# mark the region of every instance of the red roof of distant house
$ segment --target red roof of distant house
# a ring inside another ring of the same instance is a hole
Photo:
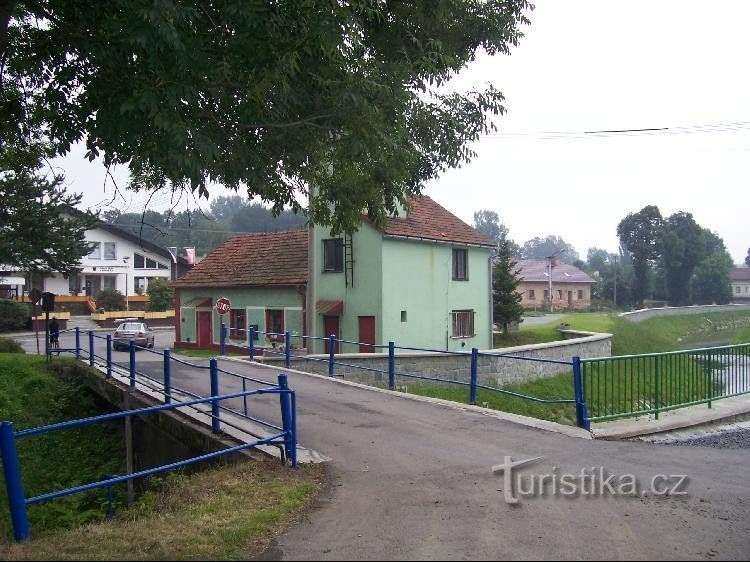
[[[308,255],[308,230],[292,231],[257,233],[233,236],[218,247],[192,269],[173,283],[176,288],[185,288],[192,287],[294,285],[307,283]]]
[[[441,241],[483,246],[494,247],[494,243],[478,233],[473,228],[427,196],[420,196],[410,200],[411,207],[406,218],[390,218],[383,229],[385,235]]]
[[[750,267],[736,267],[731,269],[730,273],[730,277],[731,281],[750,281]]]
[[[549,282],[549,264],[547,259],[541,260],[519,260],[516,267],[521,270],[519,274],[519,279],[528,282]],[[594,281],[590,276],[575,266],[562,262],[558,262],[552,269],[552,281],[558,283],[568,282],[569,283],[593,283]]]

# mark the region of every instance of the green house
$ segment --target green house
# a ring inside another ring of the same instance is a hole
[[[487,349],[492,347],[491,254],[493,243],[428,197],[422,197],[413,200],[408,213],[389,219],[383,228],[376,228],[365,220],[353,235],[333,236],[328,229],[315,226],[306,230],[242,235],[230,238],[175,283],[177,345],[207,347],[218,344],[221,321],[229,326],[230,340],[246,346],[248,325],[265,332],[321,337],[293,340],[295,347],[307,347],[311,353],[329,352],[327,340],[322,339],[330,334],[352,343],[337,343],[336,352],[366,352],[384,351],[373,346],[393,341],[399,346],[443,350]],[[221,317],[213,306],[222,297],[229,299],[232,311]],[[261,337],[256,346],[277,345],[278,336]]]

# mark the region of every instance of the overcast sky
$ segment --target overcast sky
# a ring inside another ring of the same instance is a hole
[[[507,57],[482,57],[457,80],[461,89],[491,81],[505,93],[507,113],[497,120],[498,132],[476,143],[477,159],[429,184],[425,193],[471,224],[476,209],[495,210],[518,244],[537,236],[558,235],[574,246],[584,260],[590,246],[617,251],[616,225],[626,215],[648,205],[657,205],[665,217],[677,211],[691,212],[698,223],[722,236],[735,263],[742,263],[750,245],[750,231],[746,218],[750,207],[750,49],[750,1],[629,0],[538,0],[520,45]],[[62,162],[72,191],[84,192],[86,206],[95,206],[112,198],[114,190],[100,167],[82,163],[82,150],[77,150]],[[141,211],[144,198],[127,194],[114,205],[125,211]],[[590,134],[595,131],[668,128],[659,132]],[[162,210],[170,201],[161,193],[152,200],[154,210]],[[124,185],[124,173],[115,174]]]

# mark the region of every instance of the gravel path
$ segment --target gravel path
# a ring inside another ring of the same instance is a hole
[[[641,438],[640,440],[662,445],[704,447],[723,449],[750,449],[750,421],[728,424],[699,429],[685,430],[665,435],[654,436]]]

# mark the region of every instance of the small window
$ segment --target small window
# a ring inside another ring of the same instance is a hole
[[[544,299],[545,301],[549,300],[549,291],[545,289],[544,292]]]
[[[230,328],[229,335],[231,339],[246,340],[247,336],[246,332],[247,328],[246,323],[246,311],[243,309],[232,309],[230,315]]]
[[[116,243],[112,242],[104,242],[103,247],[103,258],[107,260],[113,260],[117,258],[116,251]]]
[[[279,334],[283,334],[284,330],[284,310],[278,310],[268,309],[267,314],[266,321],[267,319],[266,331],[269,333]]]
[[[115,289],[116,287],[116,281],[114,276],[105,276],[103,279],[103,288],[106,289]]]
[[[166,270],[169,269],[167,265],[162,264],[161,262],[157,262],[159,270],[160,269]]]
[[[557,290],[558,298],[560,300],[562,300],[563,296],[562,290]]]
[[[529,290],[528,295],[529,300],[536,300],[535,294],[535,290],[531,289],[533,290]]]
[[[578,290],[578,300],[583,300],[583,290]]]
[[[402,310],[401,313],[401,322],[407,322],[407,312],[406,310]]]
[[[324,250],[324,272],[343,272],[343,242],[341,238],[323,240]]]
[[[741,289],[738,285],[736,288],[736,293],[740,293],[741,291]]]
[[[145,268],[148,269],[155,269],[157,268],[157,264],[155,260],[148,258],[146,258],[146,263]]]
[[[453,274],[452,276],[453,280],[462,281],[468,280],[467,253],[467,249],[453,249]]]
[[[101,259],[101,244],[98,242],[94,242],[91,246],[90,253],[89,251],[88,257],[92,259]]]
[[[474,336],[474,310],[461,310],[459,311],[452,311],[452,338],[468,338]]]
[[[145,268],[145,259],[143,255],[138,253],[134,253],[134,268],[141,269]]]

